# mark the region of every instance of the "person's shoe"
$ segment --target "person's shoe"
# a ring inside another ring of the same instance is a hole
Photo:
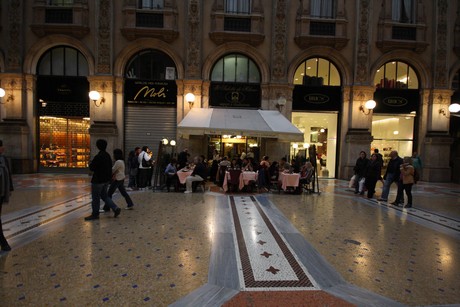
[[[85,221],[98,220],[99,218],[99,216],[98,216],[91,215],[84,218]]]
[[[412,208],[412,204],[408,204],[403,207],[405,208]]]
[[[386,202],[389,200],[382,198],[378,198],[377,200],[379,201]]]
[[[396,206],[399,206],[399,202],[395,201],[389,204]]]
[[[364,191],[363,191],[358,194],[363,195],[364,195]]]
[[[124,209],[126,210],[133,210],[134,206],[129,206]]]
[[[118,217],[120,215],[121,211],[121,209],[120,208],[116,208],[114,211],[114,218]]]
[[[187,191],[187,190],[183,192],[186,194],[192,193],[192,191]]]
[[[1,247],[1,251],[11,251],[11,247],[7,244],[2,246]]]

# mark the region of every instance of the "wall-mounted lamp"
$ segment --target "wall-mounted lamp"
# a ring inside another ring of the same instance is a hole
[[[105,101],[105,98],[103,97],[101,97],[100,93],[97,91],[90,91],[89,93],[89,97],[94,103],[96,107],[100,107]]]
[[[185,96],[185,100],[188,102],[190,110],[193,107],[195,99],[195,95],[192,93],[187,93]]]
[[[360,105],[359,110],[365,114],[366,115],[370,114],[370,111],[373,110],[376,106],[376,102],[373,100],[368,100],[364,105]]]
[[[448,109],[450,113],[458,113],[460,110],[460,104],[456,103],[451,103],[453,104],[449,105]],[[450,117],[447,114],[446,110],[443,108],[442,107],[439,111],[439,115],[440,114],[446,117]],[[458,116],[457,114],[453,114],[453,115]]]
[[[287,101],[286,98],[282,97],[279,97],[276,103],[276,106],[280,113],[281,112],[282,112],[283,107],[285,106]]]
[[[9,94],[7,97],[5,102],[3,102],[3,99],[0,100],[0,104],[4,104],[8,102],[12,102],[14,101],[14,97],[13,94]],[[5,97],[6,93],[6,91],[2,88],[0,88],[0,98],[1,98]]]

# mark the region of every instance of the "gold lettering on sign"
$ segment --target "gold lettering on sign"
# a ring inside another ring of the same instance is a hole
[[[153,98],[155,97],[166,98],[165,89],[164,87],[163,87],[157,91],[156,90],[155,88],[151,88],[151,89],[147,86],[142,87],[137,93],[134,98],[134,100],[137,100],[137,97],[143,93],[143,97],[145,98],[148,97]]]

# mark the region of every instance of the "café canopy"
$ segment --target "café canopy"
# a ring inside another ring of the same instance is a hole
[[[192,108],[182,121],[178,124],[178,133],[184,135],[237,135],[253,137],[276,138],[285,141],[303,142],[303,133],[288,120],[280,112],[272,110],[231,109],[209,108]]]

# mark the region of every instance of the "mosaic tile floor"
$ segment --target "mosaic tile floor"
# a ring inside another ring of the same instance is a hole
[[[116,220],[111,214],[102,214],[98,221],[86,222],[82,219],[90,212],[89,177],[83,175],[49,174],[15,175],[15,191],[10,203],[3,207],[2,226],[13,250],[0,253],[0,306],[83,305],[108,305],[187,306],[266,306],[295,305],[299,306],[326,305],[427,305],[460,304],[460,185],[418,183],[414,189],[414,208],[402,209],[354,195],[343,180],[320,180],[321,194],[292,195],[275,193],[226,195],[214,187],[207,192],[190,194],[143,191],[129,192],[136,206],[134,210],[124,210]],[[125,207],[124,199],[115,194],[114,199],[120,207]],[[396,195],[393,189],[389,199]]]

